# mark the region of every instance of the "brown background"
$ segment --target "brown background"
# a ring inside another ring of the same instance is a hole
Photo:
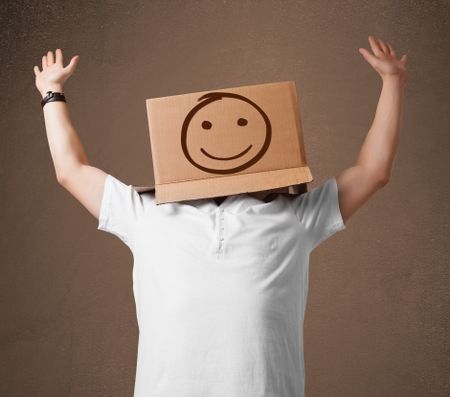
[[[47,143],[39,94],[34,85],[33,67],[49,49],[63,48],[66,64],[73,55],[80,54],[78,69],[64,88],[74,122],[92,164],[131,184],[144,184],[153,180],[144,98],[275,81],[295,80],[300,95],[307,157],[315,178],[311,188],[353,164],[373,118],[381,87],[381,79],[357,51],[358,46],[369,48],[367,37],[370,33],[391,42],[399,54],[408,53],[410,77],[406,91],[400,146],[391,182],[350,219],[346,229],[319,247],[311,256],[310,287],[305,327],[306,396],[382,396],[449,396],[449,300],[448,285],[449,183],[449,38],[450,2],[444,1],[183,1],[72,2],[44,1],[4,1],[1,5],[1,78],[1,263],[0,396],[133,396],[138,333],[131,284],[132,254],[119,239],[96,230],[97,221],[57,183]]]

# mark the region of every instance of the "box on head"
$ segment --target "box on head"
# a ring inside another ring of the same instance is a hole
[[[132,185],[139,192],[155,190],[156,204],[194,199],[207,198],[283,188],[290,194],[300,194],[307,191],[307,183],[313,180],[306,158],[300,114],[295,81],[278,82],[221,89],[147,99],[146,106],[155,185],[151,186]]]

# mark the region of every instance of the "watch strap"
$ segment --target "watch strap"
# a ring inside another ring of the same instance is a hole
[[[62,101],[67,102],[65,97],[64,94],[64,93],[49,91],[47,91],[47,95],[41,100],[41,105],[43,108],[45,104],[49,102],[58,101]]]

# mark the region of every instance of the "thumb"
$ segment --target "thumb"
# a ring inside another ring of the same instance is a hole
[[[375,56],[371,54],[364,48],[359,48],[358,50],[369,64],[373,67],[375,67],[375,65],[378,60]]]
[[[401,57],[400,61],[405,65],[406,65],[407,59],[407,54],[405,54]]]
[[[70,62],[65,68],[66,69],[72,74],[74,72],[79,60],[79,56],[77,55],[73,57],[72,58]]]

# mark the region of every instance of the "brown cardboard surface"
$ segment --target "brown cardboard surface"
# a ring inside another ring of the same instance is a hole
[[[288,187],[290,193],[296,194],[295,185],[311,182],[313,177],[307,164],[295,81],[278,82],[212,90],[179,95],[146,99],[146,105],[154,170],[156,203],[160,203],[212,197]],[[153,187],[136,187],[142,192]]]

